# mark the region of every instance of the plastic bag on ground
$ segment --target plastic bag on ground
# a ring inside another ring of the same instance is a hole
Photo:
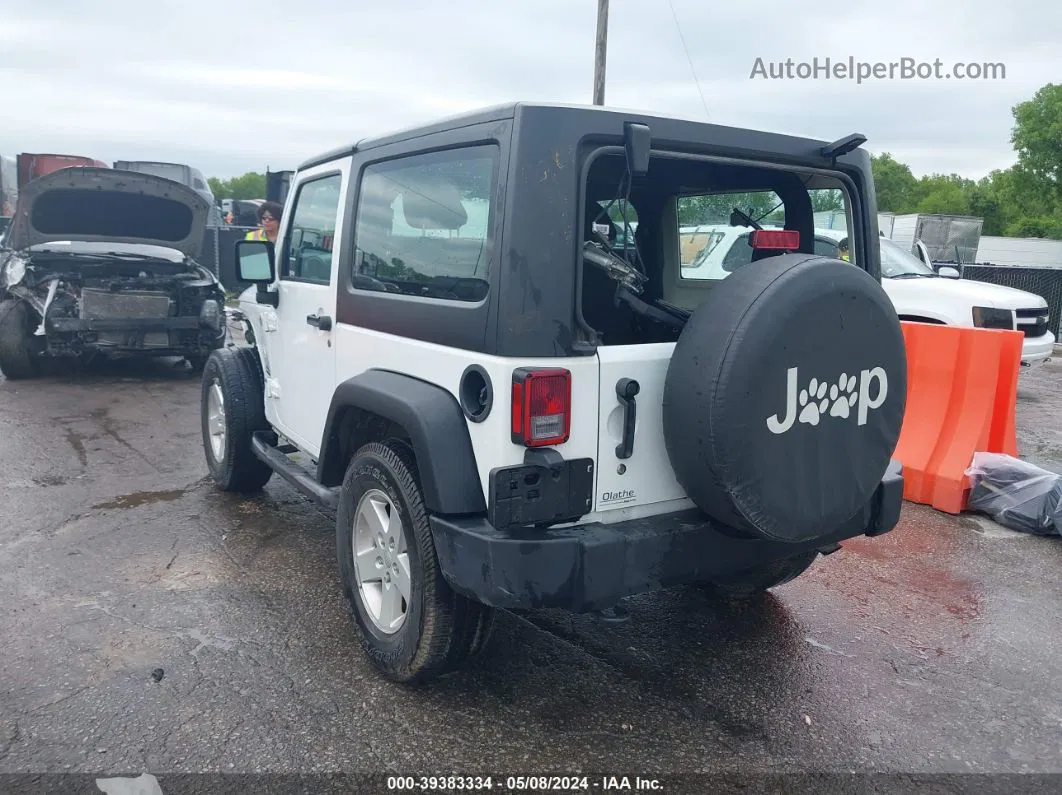
[[[997,523],[1014,530],[1039,535],[1062,534],[1062,476],[1006,454],[978,452],[974,454],[972,462],[966,473],[971,479],[971,491],[968,503],[968,510],[986,513]]]

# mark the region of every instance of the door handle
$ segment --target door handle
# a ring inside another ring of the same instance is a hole
[[[322,331],[329,331],[332,327],[332,320],[330,316],[326,315],[307,315],[306,320],[307,324],[315,327]]]
[[[640,386],[636,380],[625,378],[621,378],[616,385],[616,394],[624,410],[623,421],[622,440],[616,447],[615,453],[618,459],[629,459],[633,454],[636,424],[636,403],[635,398],[640,391]]]

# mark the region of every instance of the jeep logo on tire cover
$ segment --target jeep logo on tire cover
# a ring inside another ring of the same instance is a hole
[[[798,368],[794,367],[787,370],[787,390],[784,419],[779,419],[779,413],[767,418],[766,425],[773,434],[784,434],[798,422],[816,427],[825,417],[847,419],[855,413],[858,425],[865,425],[869,411],[880,407],[884,402],[888,392],[888,379],[885,370],[881,367],[861,371],[858,377],[843,372],[835,381],[827,382],[813,377],[804,389],[798,389]]]

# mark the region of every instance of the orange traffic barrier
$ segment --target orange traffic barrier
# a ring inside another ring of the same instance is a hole
[[[971,484],[965,473],[975,452],[996,452],[1017,456],[1015,412],[1023,332],[901,322],[908,362],[906,414],[894,456],[904,464],[904,496],[906,500],[929,505],[954,515],[966,509]]]

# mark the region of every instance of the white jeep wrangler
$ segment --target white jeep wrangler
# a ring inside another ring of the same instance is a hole
[[[881,286],[873,182],[862,135],[826,142],[596,108],[514,104],[367,141],[309,160],[293,176],[278,243],[239,241],[239,278],[256,283],[240,297],[250,346],[215,351],[205,366],[202,393],[202,428],[207,463],[220,489],[255,492],[276,472],[308,497],[336,508],[337,557],[343,586],[369,658],[388,677],[407,682],[452,671],[483,647],[496,608],[560,607],[580,612],[612,610],[629,595],[691,583],[733,594],[750,594],[791,580],[846,538],[884,534],[898,522],[903,488],[901,467],[891,457],[901,429],[906,393],[906,359],[899,321]],[[754,262],[719,283],[683,279],[679,226],[720,221],[753,227]],[[813,207],[845,209],[857,265],[814,254]],[[313,462],[312,469],[290,457],[296,451]],[[767,214],[779,229],[759,228]]]

